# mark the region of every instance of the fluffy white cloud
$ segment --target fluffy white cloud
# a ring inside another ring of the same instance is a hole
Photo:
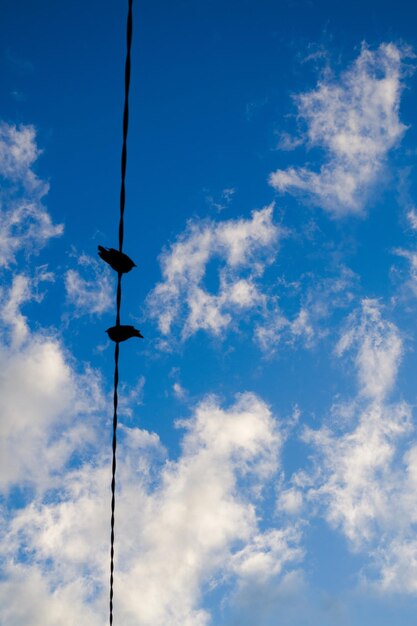
[[[238,574],[241,578],[240,584],[245,586],[253,582],[258,585],[282,572],[285,565],[289,563],[293,564],[302,558],[303,552],[299,545],[301,537],[299,530],[295,524],[294,526],[281,529],[274,529],[254,536],[252,542],[232,556],[232,564],[234,572]]]
[[[56,587],[52,594],[47,581],[39,568],[35,566],[31,567],[13,564],[8,566],[5,577],[0,585],[0,603],[2,607],[2,620],[10,626],[53,626],[80,626],[84,624],[91,626],[99,626],[104,623],[107,617],[103,611],[101,615],[94,608],[83,603],[87,582],[81,578],[70,585]]]
[[[165,457],[157,436],[135,428],[121,430],[125,435],[120,441],[116,529],[117,588],[115,611],[119,620],[128,626],[135,624],[154,626],[203,626],[210,622],[210,614],[199,606],[204,585],[218,585],[225,577],[243,581],[255,578],[259,582],[281,574],[284,567],[300,560],[299,533],[293,528],[259,530],[257,507],[261,506],[260,487],[274,478],[278,468],[282,439],[270,410],[256,395],[245,392],[230,407],[223,409],[215,398],[209,396],[197,406],[191,418],[177,424],[186,429],[179,460],[167,461],[157,470],[155,459]],[[109,467],[99,453],[94,462],[61,474],[61,490],[45,501],[38,500],[16,512],[4,530],[3,555],[6,568],[0,586],[0,596],[10,626],[23,626],[29,610],[27,605],[36,594],[37,624],[97,624],[105,618],[108,572]],[[17,554],[25,552],[26,557],[19,565],[14,562]]]
[[[265,297],[258,286],[258,280],[262,275],[266,266],[275,257],[278,240],[284,231],[272,222],[273,204],[261,210],[254,211],[250,219],[227,220],[222,222],[202,221],[189,223],[186,230],[171,247],[161,257],[163,279],[148,296],[148,307],[151,316],[157,319],[160,330],[164,335],[169,335],[174,327],[181,327],[181,337],[185,339],[200,329],[219,336],[231,324],[235,315],[263,305]],[[218,286],[206,285],[209,264],[217,261],[216,273]]]
[[[99,391],[99,381],[95,372],[91,370],[80,376],[75,375],[68,364],[64,349],[57,339],[41,335],[33,335],[27,341],[15,348],[0,346],[0,368],[2,372],[0,387],[1,420],[0,425],[0,491],[7,492],[13,486],[34,486],[43,489],[49,486],[53,474],[65,465],[78,446],[82,449],[94,437],[88,420],[79,421],[75,418],[81,414],[85,417],[103,407]]]
[[[363,211],[367,197],[381,174],[389,151],[398,143],[407,128],[399,120],[400,97],[403,87],[402,59],[410,53],[391,43],[381,45],[374,52],[364,45],[359,56],[350,68],[336,80],[327,75],[319,82],[316,90],[296,96],[299,119],[305,120],[307,127],[305,141],[309,147],[322,147],[325,153],[325,161],[318,172],[302,167],[291,167],[285,170],[278,170],[270,175],[270,184],[279,191],[304,195],[336,217],[352,213],[358,214]]]

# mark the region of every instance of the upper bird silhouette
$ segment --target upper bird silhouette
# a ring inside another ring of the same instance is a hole
[[[137,265],[130,259],[130,257],[114,248],[106,248],[98,244],[98,252],[99,256],[113,268],[116,272],[121,273],[127,273],[134,267]]]
[[[115,342],[119,343],[133,337],[144,338],[140,331],[136,329],[131,325],[120,325],[108,328],[105,332],[107,332],[110,339]]]

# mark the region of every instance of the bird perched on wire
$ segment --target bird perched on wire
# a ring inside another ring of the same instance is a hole
[[[130,271],[133,267],[136,267],[136,265],[129,256],[113,248],[106,248],[98,244],[98,255],[107,263],[118,273],[126,273]]]
[[[140,331],[136,329],[130,325],[119,325],[108,328],[105,332],[107,332],[110,339],[117,343],[124,341],[133,337],[144,338]]]

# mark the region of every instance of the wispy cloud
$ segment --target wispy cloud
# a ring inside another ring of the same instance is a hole
[[[306,274],[294,283],[288,285],[283,278],[278,282],[283,291],[287,290],[299,292],[300,298],[298,311],[290,318],[279,308],[274,300],[270,300],[269,305],[263,312],[262,319],[255,324],[254,335],[256,340],[260,347],[267,356],[273,355],[280,343],[292,344],[300,341],[305,347],[310,348],[314,346],[329,333],[329,318],[339,309],[348,309],[351,305],[355,298],[355,285],[357,277],[350,269],[343,265],[337,267],[331,276],[319,277],[313,274]]]
[[[233,197],[236,192],[236,188],[230,187],[222,190],[221,194],[217,198],[213,194],[207,193],[205,199],[209,207],[213,209],[219,213],[228,207],[232,201]]]
[[[359,398],[352,403],[349,411],[342,407],[342,433],[333,432],[327,427],[314,431],[307,428],[304,438],[319,449],[321,461],[318,466],[320,487],[309,494],[325,503],[327,520],[332,524],[341,527],[351,542],[358,547],[375,537],[376,525],[389,514],[389,493],[391,486],[391,466],[399,438],[410,430],[410,408],[406,403],[388,404],[387,399],[396,377],[402,354],[402,342],[396,327],[382,318],[380,307],[376,301],[365,300],[360,311],[350,316],[349,323],[338,344],[337,354],[341,355],[348,349],[353,351],[359,387]],[[334,419],[340,418],[339,406],[333,408]],[[347,420],[348,426],[343,434],[343,425]],[[353,420],[353,429],[349,427]]]
[[[410,294],[415,297],[417,294],[417,251],[408,249],[401,248],[397,248],[392,251],[398,256],[404,258],[409,262],[409,267],[406,278],[402,277],[403,281],[400,287],[400,290],[404,295],[409,296]]]
[[[67,302],[71,308],[71,315],[77,317],[94,314],[99,315],[110,309],[113,305],[113,300],[114,286],[111,281],[111,272],[98,261],[87,255],[83,254],[78,257],[78,267],[88,271],[89,277],[83,277],[81,273],[78,269],[71,269],[66,272],[64,278]]]
[[[48,271],[46,266],[40,266],[32,277],[26,274],[14,274],[11,285],[8,288],[0,289],[0,319],[10,332],[10,343],[15,347],[20,346],[27,338],[30,332],[26,317],[22,314],[22,306],[26,303],[32,301],[40,302],[43,298],[43,293],[39,291],[39,286],[43,283],[54,280],[54,274]]]
[[[403,88],[403,59],[411,52],[390,43],[381,45],[374,52],[363,45],[360,55],[349,69],[342,74],[338,80],[326,74],[314,91],[304,93],[295,97],[299,119],[305,121],[307,129],[303,138],[308,147],[318,147],[324,149],[325,161],[317,172],[306,167],[293,167],[273,172],[269,179],[271,185],[280,192],[287,192],[303,196],[327,211],[335,217],[362,213],[369,195],[383,171],[388,152],[399,142],[406,129],[399,117],[400,98]]]
[[[360,315],[354,313],[349,319],[349,324],[339,341],[336,350],[337,355],[343,355],[347,350],[356,349],[355,360],[361,395],[376,401],[382,401],[391,390],[395,382],[403,350],[401,337],[395,325],[383,319],[380,308],[376,300],[368,299],[363,299]]]
[[[31,125],[22,125],[18,126],[12,125],[2,122],[0,125],[0,175],[11,181],[23,183],[27,191],[33,192],[35,191],[43,195],[48,191],[48,184],[40,180],[34,172],[32,168],[42,151],[38,147],[36,141],[36,133],[35,128]]]
[[[0,127],[0,177],[3,183],[0,195],[0,267],[6,267],[16,262],[16,254],[22,250],[28,255],[37,253],[53,237],[61,235],[63,231],[63,225],[54,225],[50,215],[42,204],[42,198],[48,191],[49,185],[39,178],[33,170],[33,166],[41,152],[36,144],[36,133],[33,126],[23,126],[18,127],[1,122]]]
[[[305,428],[304,439],[316,449],[315,472],[309,475],[300,472],[294,483],[306,487],[307,500],[319,505],[330,525],[341,530],[354,550],[368,554],[370,570],[368,583],[387,590],[416,593],[417,565],[414,526],[417,520],[417,514],[413,496],[416,486],[417,447],[409,443],[409,438],[415,431],[411,418],[411,406],[404,401],[390,402],[389,398],[398,373],[403,351],[402,339],[396,326],[383,318],[381,306],[376,300],[363,300],[361,310],[351,315],[337,348],[337,354],[341,356],[347,351],[352,351],[359,387],[358,395],[351,403],[333,405],[331,424],[316,430]]]
[[[412,209],[411,207],[407,213],[407,218],[409,223],[412,230],[417,230],[417,213],[415,208],[413,207]]]
[[[179,330],[182,339],[186,339],[200,329],[220,337],[233,321],[233,317],[262,305],[265,296],[260,289],[259,280],[268,264],[276,257],[278,241],[285,231],[273,223],[273,204],[261,210],[253,211],[251,218],[215,222],[207,220],[190,222],[185,231],[169,249],[161,255],[163,279],[150,294],[147,301],[150,315],[156,319],[163,335]],[[206,276],[209,264],[215,262],[218,286],[209,285]]]

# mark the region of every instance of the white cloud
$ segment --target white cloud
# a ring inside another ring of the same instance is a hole
[[[30,279],[22,273],[14,276],[11,286],[6,295],[3,293],[1,312],[2,321],[11,328],[11,340],[14,345],[19,345],[27,338],[29,331],[26,318],[21,311],[21,305],[32,299],[33,296],[30,283]]]
[[[48,191],[48,184],[37,177],[32,168],[40,153],[36,143],[36,133],[32,126],[19,126],[8,125],[3,122],[0,126],[0,177],[4,178],[0,196],[0,266],[7,267],[16,261],[16,255],[20,250],[24,250],[26,255],[35,254],[47,243],[50,238],[61,235],[63,231],[63,225],[54,225],[49,214],[42,204],[41,199]]]
[[[307,344],[311,341],[314,335],[314,330],[310,320],[309,312],[305,309],[301,308],[297,316],[291,324],[291,333],[296,337],[304,336]]]
[[[293,487],[288,489],[281,492],[279,496],[277,505],[279,510],[281,510],[291,515],[297,515],[301,512],[303,504],[303,497],[302,493]]]
[[[103,397],[99,375],[90,367],[86,367],[83,373],[76,372],[61,341],[51,333],[40,331],[33,332],[27,319],[20,309],[26,302],[42,300],[43,294],[39,292],[39,285],[48,280],[53,280],[53,275],[42,266],[36,269],[33,277],[16,273],[9,288],[2,291],[0,299],[0,328],[2,335],[0,346],[0,492],[7,494],[12,487],[45,489],[50,488],[55,476],[64,466],[78,447],[80,452],[95,438],[88,416],[103,408]],[[77,417],[81,414],[85,418],[78,423]]]
[[[35,128],[31,125],[21,125],[18,127],[2,122],[0,125],[0,175],[14,182],[19,182],[23,184],[27,190],[31,192],[35,191],[44,195],[48,189],[48,185],[41,181],[32,170],[32,166],[36,161],[41,153],[41,151],[36,144],[36,133]]]
[[[358,398],[352,402],[349,412],[342,405],[341,422],[349,430],[339,436],[328,427],[315,431],[307,429],[304,438],[319,449],[323,464],[318,471],[325,477],[316,494],[326,500],[328,520],[335,525],[341,525],[351,541],[358,543],[371,537],[372,526],[378,518],[386,516],[389,496],[384,486],[391,484],[390,475],[398,439],[410,430],[410,408],[406,403],[388,404],[387,397],[393,387],[402,355],[402,341],[396,326],[382,318],[380,305],[375,300],[365,299],[360,310],[352,314],[337,346],[336,353],[340,356],[350,349],[354,349],[354,360],[359,386]],[[332,413],[333,420],[337,419],[338,404]]]
[[[84,278],[78,270],[72,269],[68,270],[65,274],[65,285],[67,302],[73,309],[71,313],[77,317],[84,315],[88,315],[95,314],[99,315],[112,308],[114,304],[115,283],[113,285],[110,277],[111,273],[104,264],[89,256],[83,254],[78,257],[78,265],[88,271],[90,276],[89,278]]]
[[[288,327],[290,324],[289,320],[283,315],[277,306],[273,306],[271,310],[264,316],[263,320],[255,325],[254,332],[255,339],[262,351],[267,355],[272,356],[275,352],[277,347],[282,339],[283,333]]]
[[[340,528],[356,549],[368,549],[366,543],[379,540],[380,534],[390,516],[390,503],[393,497],[392,466],[400,438],[410,431],[411,408],[403,402],[399,404],[385,407],[374,404],[361,411],[356,428],[338,437],[327,428],[317,431],[307,430],[304,437],[306,441],[314,445],[321,456],[319,487],[310,491],[309,497],[318,500],[325,508],[325,516],[331,525]]]
[[[35,566],[10,565],[7,569],[7,576],[0,585],[0,603],[2,607],[2,620],[10,626],[53,626],[79,626],[83,625],[96,626],[102,625],[106,618],[104,612],[100,615],[93,607],[87,606],[82,602],[86,591],[86,581],[82,578],[70,585],[58,585],[52,594],[45,578],[39,568]]]
[[[13,346],[17,347],[23,343],[29,334],[29,329],[26,317],[22,314],[21,307],[27,302],[34,300],[39,302],[43,299],[43,294],[39,292],[39,285],[45,282],[54,280],[54,275],[50,272],[48,272],[46,266],[41,266],[36,269],[34,277],[30,277],[25,274],[14,274],[11,286],[7,289],[0,290],[0,319],[8,328],[10,332],[10,340]]]
[[[310,317],[309,312],[302,306],[292,321],[286,318],[277,306],[272,306],[270,310],[266,310],[261,321],[255,325],[254,334],[255,339],[262,351],[268,356],[272,356],[275,352],[278,345],[284,340],[286,344],[291,343],[298,339],[303,339],[307,347],[311,346],[315,333]]]
[[[166,461],[157,471],[155,459],[164,455],[157,436],[138,429],[122,429],[119,451],[116,533],[116,618],[127,626],[204,626],[210,622],[210,614],[199,606],[204,586],[220,584],[226,578],[242,582],[255,577],[258,583],[281,574],[302,557],[299,533],[293,528],[259,528],[257,509],[262,504],[259,489],[274,478],[278,468],[282,439],[270,410],[256,395],[245,392],[232,405],[224,410],[214,397],[208,397],[197,406],[191,418],[177,424],[187,429],[178,461]],[[109,467],[100,454],[92,462],[61,474],[60,491],[44,501],[38,500],[15,512],[4,531],[3,555],[6,566],[0,586],[3,610],[12,626],[24,625],[32,600],[36,596],[36,624],[97,624],[105,618],[107,598]],[[18,553],[26,553],[21,563],[12,563]]]
[[[415,209],[416,208],[412,208],[408,210],[407,214],[407,218],[411,227],[413,230],[417,230],[417,213]]]
[[[314,91],[304,93],[296,97],[299,118],[305,120],[307,127],[305,141],[309,147],[322,147],[325,153],[325,161],[318,172],[302,167],[290,167],[285,170],[278,170],[270,175],[270,183],[277,191],[304,195],[336,217],[362,213],[368,196],[383,171],[388,152],[398,143],[407,128],[399,120],[400,97],[403,87],[402,59],[412,53],[391,44],[381,44],[375,52],[363,46],[360,54],[351,67],[341,75],[338,81],[325,75]]]
[[[0,206],[0,266],[7,267],[16,260],[16,254],[23,249],[27,255],[36,254],[46,245],[50,238],[61,235],[63,231],[63,225],[53,225],[51,217],[41,204],[21,199],[17,201],[9,200],[6,206]]]
[[[247,584],[253,581],[259,584],[281,573],[284,567],[287,563],[293,564],[301,559],[303,555],[303,551],[299,546],[301,536],[298,528],[295,526],[282,529],[276,529],[259,534],[254,537],[251,543],[232,556],[232,565],[234,572],[238,574],[242,579],[243,584]]]
[[[2,374],[0,385],[1,420],[0,425],[0,490],[7,492],[12,485],[43,485],[42,489],[49,485],[52,474],[63,467],[78,445],[80,449],[92,439],[91,426],[87,420],[78,422],[75,418],[81,413],[85,416],[101,409],[97,376],[93,370],[87,370],[83,376],[76,376],[68,365],[63,348],[56,339],[33,334],[27,342],[15,349],[2,346],[0,350],[0,367]]]
[[[185,398],[187,394],[187,392],[180,383],[176,382],[175,382],[172,387],[175,397],[181,400]]]
[[[151,316],[157,319],[160,330],[165,336],[180,327],[182,340],[202,329],[219,336],[232,324],[234,316],[263,305],[266,296],[259,289],[258,280],[262,275],[267,264],[273,260],[279,238],[284,231],[272,223],[273,204],[261,210],[254,211],[250,219],[229,220],[221,222],[206,221],[189,223],[186,230],[168,250],[161,255],[163,282],[158,283],[148,297],[148,308]],[[206,286],[208,265],[217,260],[216,274],[218,283],[217,287]]]
[[[388,402],[395,382],[403,351],[400,333],[394,324],[383,319],[380,305],[374,300],[363,301],[361,311],[352,315],[337,347],[339,357],[347,350],[354,349],[353,355],[359,386],[358,396],[348,405],[334,405],[332,413],[332,422],[318,430],[305,429],[303,439],[316,449],[314,470],[310,475],[302,471],[294,477],[294,484],[300,489],[304,489],[307,500],[319,506],[330,525],[341,530],[354,550],[365,553],[369,559],[366,583],[389,592],[417,593],[417,547],[414,536],[417,513],[415,494],[417,483],[417,447],[412,445],[404,454],[404,445],[415,432],[410,405],[403,401]]]
[[[97,374],[91,369],[80,375],[69,365],[67,353],[57,337],[42,331],[32,332],[28,321],[21,308],[29,302],[40,302],[44,295],[41,287],[46,281],[54,281],[54,275],[43,265],[32,270],[28,267],[24,273],[16,273],[3,283],[0,292],[0,324],[2,335],[0,346],[0,402],[1,406],[0,437],[0,491],[7,496],[12,488],[44,490],[51,487],[57,474],[78,447],[81,452],[94,436],[87,419],[79,423],[73,421],[80,412],[87,417],[101,396]],[[6,267],[15,262],[17,253],[23,249],[28,256],[39,251],[49,239],[62,233],[62,226],[54,226],[48,213],[40,202],[49,187],[36,176],[32,168],[40,152],[36,144],[36,133],[32,126],[9,126],[3,123],[0,127],[0,174],[3,183],[0,196],[0,266]]]
[[[360,313],[355,313],[350,316],[346,330],[342,335],[336,348],[336,354],[341,355],[347,350],[353,347],[357,348],[355,359],[361,391],[364,396],[376,400],[383,400],[392,388],[396,378],[399,364],[402,356],[402,341],[397,328],[394,324],[382,319],[381,308],[376,300],[370,299],[364,299]]]

